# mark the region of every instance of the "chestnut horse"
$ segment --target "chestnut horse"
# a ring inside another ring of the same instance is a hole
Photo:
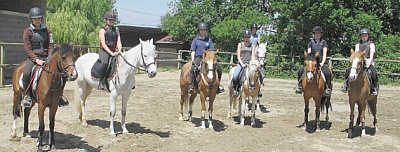
[[[209,128],[213,128],[212,121],[213,103],[217,94],[217,90],[220,84],[216,68],[217,59],[216,58],[216,54],[220,51],[218,50],[214,51],[210,50],[203,51],[203,57],[202,61],[198,75],[199,79],[198,87],[196,88],[194,93],[190,94],[189,107],[188,120],[192,122],[192,110],[193,102],[197,95],[200,94],[201,107],[202,113],[201,121],[202,125],[201,128],[206,128],[205,123],[205,118],[206,108],[205,101],[208,96],[209,106],[208,110],[209,114]],[[181,107],[180,116],[179,120],[183,120],[183,107],[185,104],[186,110],[187,108],[188,101],[189,95],[189,86],[191,82],[188,80],[187,76],[192,66],[192,62],[188,62],[182,67],[181,72],[180,78],[181,98],[180,103]],[[196,81],[196,78],[193,79]]]
[[[229,77],[229,105],[228,118],[231,118],[231,111],[232,107],[235,108],[237,104],[237,100],[239,100],[239,107],[238,111],[240,119],[240,125],[244,126],[244,118],[245,110],[247,109],[247,105],[246,101],[242,101],[242,99],[247,99],[252,98],[252,106],[251,111],[252,109],[251,120],[251,125],[254,126],[255,124],[255,114],[256,104],[258,97],[258,93],[261,86],[259,79],[259,74],[260,74],[258,69],[260,66],[260,64],[258,60],[251,60],[249,66],[249,67],[244,68],[244,81],[240,90],[239,88],[239,96],[234,98],[233,93],[234,89],[231,85],[231,80],[236,67],[235,67],[230,70]]]
[[[71,80],[75,80],[77,78],[77,74],[74,63],[75,53],[73,50],[72,44],[62,44],[54,50],[54,54],[49,56],[44,66],[40,66],[41,70],[43,71],[37,81],[37,86],[35,90],[33,87],[32,107],[24,108],[24,129],[23,136],[29,136],[28,122],[30,113],[33,106],[37,103],[38,105],[39,131],[37,146],[38,146],[38,151],[42,151],[43,144],[42,140],[45,127],[44,122],[44,116],[45,110],[48,106],[50,110],[49,115],[49,125],[50,129],[49,136],[49,145],[51,149],[55,148],[54,145],[54,135],[55,117],[58,107],[58,101],[60,97],[63,90],[63,77],[67,77]],[[24,89],[20,83],[22,75],[26,62],[24,61],[14,68],[12,79],[13,91],[14,91],[13,106],[13,114],[14,118],[12,130],[12,138],[17,139],[16,127],[17,125],[16,119],[21,116],[22,109],[21,105],[21,101],[23,97],[24,93]]]
[[[326,116],[324,120],[329,121],[328,109],[331,107],[330,98],[330,96],[324,96],[324,91],[326,86],[322,74],[322,72],[317,65],[318,64],[319,64],[316,59],[318,58],[319,54],[319,52],[315,53],[307,53],[307,51],[304,52],[305,58],[305,68],[306,72],[302,82],[303,94],[305,106],[304,111],[305,115],[304,122],[302,126],[306,128],[308,124],[309,102],[309,101],[312,97],[315,102],[315,108],[316,106],[315,113],[315,122],[316,129],[321,129],[320,121],[319,116],[320,118],[320,112],[325,110],[323,105],[325,104],[326,110]],[[331,89],[332,89],[332,84],[331,86],[327,86]]]
[[[349,90],[348,92],[350,108],[350,120],[348,134],[348,138],[353,138],[354,110],[355,104],[359,105],[358,106],[358,115],[356,125],[358,126],[361,121],[362,136],[365,135],[365,114],[366,106],[368,105],[372,114],[374,118],[373,124],[377,132],[377,120],[376,116],[377,110],[377,96],[370,95],[370,89],[366,73],[366,69],[364,68],[365,64],[365,50],[363,53],[362,51],[354,52],[354,50],[351,50],[351,55],[350,59],[351,67],[350,74],[348,78],[349,80]]]

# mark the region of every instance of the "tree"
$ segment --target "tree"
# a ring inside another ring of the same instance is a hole
[[[169,6],[172,11],[163,17],[162,18],[162,30],[167,32],[168,34],[177,38],[189,41],[193,39],[198,34],[197,25],[201,22],[206,22],[208,26],[209,30],[208,34],[213,40],[216,47],[224,51],[236,52],[236,45],[241,39],[241,31],[246,28],[248,29],[253,22],[264,25],[270,22],[269,18],[257,7],[259,2],[252,0],[177,0],[170,3]]]
[[[98,31],[102,25],[104,27],[104,20],[103,22],[104,13],[112,9],[115,2],[115,0],[70,0],[66,1],[52,0],[47,0],[47,25],[52,31],[54,38],[56,42],[68,42],[72,41],[76,44],[81,44],[98,45],[99,42],[98,37]]]

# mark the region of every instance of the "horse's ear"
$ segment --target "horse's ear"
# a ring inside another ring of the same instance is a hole
[[[203,49],[202,51],[204,56],[205,52],[206,54],[206,50]]]
[[[150,44],[153,44],[153,37],[150,41]]]
[[[142,43],[143,43],[142,39],[140,38],[139,37],[139,42]]]
[[[307,51],[304,51],[304,55],[306,59],[308,55]]]
[[[69,45],[72,46],[75,44],[72,42],[70,42]]]
[[[352,54],[355,52],[352,48],[350,51],[351,55]]]
[[[361,56],[362,56],[366,57],[364,56],[366,53],[366,51],[361,51]]]
[[[60,48],[62,46],[58,43],[57,42],[56,47]]]
[[[216,55],[219,51],[219,50],[218,48],[215,52]]]
[[[320,52],[318,51],[319,52],[315,53],[315,58],[317,58],[318,57]]]

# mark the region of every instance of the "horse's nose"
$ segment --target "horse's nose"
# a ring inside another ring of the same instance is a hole
[[[156,76],[157,74],[157,72],[155,71],[150,71],[148,74],[150,78],[152,78]]]
[[[255,85],[253,84],[254,85],[250,85],[250,89],[253,90],[255,89]]]

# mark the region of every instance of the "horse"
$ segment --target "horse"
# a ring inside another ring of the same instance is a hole
[[[126,128],[125,120],[127,104],[132,89],[135,84],[135,74],[138,69],[146,72],[149,78],[152,78],[156,76],[157,72],[156,66],[154,61],[157,54],[157,52],[153,43],[153,39],[145,41],[139,39],[140,43],[134,47],[118,56],[118,61],[116,71],[113,77],[108,79],[110,96],[110,136],[116,136],[114,129],[114,118],[116,110],[116,104],[118,96],[122,96],[122,107],[121,112],[122,116],[121,125],[123,133],[130,133]],[[75,100],[79,116],[79,120],[83,126],[87,126],[86,113],[85,107],[87,98],[91,93],[92,89],[98,87],[99,81],[92,78],[91,73],[91,68],[99,57],[98,53],[87,53],[78,58],[76,62],[76,68],[79,74],[79,75],[76,81],[77,83],[75,90]]]
[[[329,117],[328,110],[331,105],[330,100],[330,96],[324,96],[325,85],[324,78],[322,72],[317,65],[318,63],[316,59],[318,58],[319,54],[319,52],[315,53],[307,53],[307,51],[304,52],[305,60],[305,68],[306,72],[302,82],[303,94],[305,106],[304,111],[305,115],[304,116],[304,122],[302,125],[303,127],[307,127],[308,123],[309,103],[309,101],[312,97],[315,102],[315,108],[316,106],[315,112],[316,116],[315,117],[315,121],[316,121],[315,125],[318,130],[322,128],[320,124],[320,119],[319,119],[321,110],[322,111],[324,111],[324,106],[323,106],[325,103],[326,111],[326,115],[325,120],[329,122]],[[327,86],[331,89],[332,89],[332,84],[331,86]]]
[[[37,78],[36,82],[36,86],[32,86],[35,82],[31,81],[33,95],[32,100],[32,106],[28,108],[24,108],[24,128],[23,137],[30,136],[28,126],[29,116],[32,108],[37,102],[38,106],[39,129],[38,142],[37,140],[38,151],[42,151],[43,144],[42,140],[45,127],[44,122],[44,114],[47,107],[49,107],[49,124],[50,128],[49,137],[49,143],[50,149],[55,149],[54,135],[55,117],[58,107],[58,100],[60,99],[63,89],[63,77],[66,77],[73,81],[77,78],[77,73],[75,69],[74,59],[76,55],[71,42],[71,44],[62,44],[54,49],[53,54],[48,57],[45,64],[41,66],[38,66],[43,73],[35,73],[32,79]],[[17,117],[21,117],[22,110],[21,101],[25,93],[21,80],[24,69],[25,68],[26,60],[15,66],[12,77],[12,84],[14,93],[13,102],[13,126],[11,135],[13,139],[19,140],[16,133],[17,123]]]
[[[377,125],[377,120],[376,116],[377,110],[377,96],[370,95],[370,89],[366,72],[365,65],[365,51],[354,52],[354,50],[350,50],[351,54],[350,58],[351,68],[350,73],[348,78],[349,80],[349,91],[348,91],[350,110],[350,120],[348,134],[348,138],[353,138],[354,111],[355,103],[358,107],[358,115],[356,125],[359,126],[361,121],[362,136],[366,135],[365,130],[365,114],[366,106],[368,105],[372,114],[374,118],[373,124],[376,131],[378,130]]]
[[[232,106],[235,110],[237,104],[237,100],[239,100],[239,107],[238,111],[240,119],[240,125],[244,126],[244,118],[245,110],[247,105],[245,101],[243,102],[242,103],[242,98],[249,99],[251,96],[252,100],[252,107],[251,126],[255,126],[255,108],[256,102],[258,98],[258,93],[261,86],[259,79],[259,74],[260,74],[258,69],[260,66],[260,64],[258,60],[251,60],[249,65],[250,66],[243,69],[244,71],[244,75],[245,79],[242,85],[241,89],[239,89],[239,96],[234,98],[233,93],[234,89],[232,85],[231,80],[233,78],[233,74],[235,70],[235,67],[230,69],[229,76],[229,95],[228,93],[229,99],[229,106],[228,117],[231,118],[231,114]]]
[[[267,51],[266,46],[267,46],[267,42],[259,44],[257,48],[256,47],[257,51],[257,58],[259,62],[260,66],[260,68],[266,69],[265,68],[266,64],[265,63],[266,55]],[[257,110],[260,110],[260,97],[257,96],[257,100],[256,107]],[[248,106],[249,102],[249,100],[247,97],[245,101],[246,103],[246,110],[249,110]],[[263,70],[261,71],[259,72],[261,72],[265,71]]]
[[[213,104],[217,93],[217,90],[220,84],[216,68],[217,63],[216,54],[220,51],[218,50],[214,51],[210,50],[203,50],[203,57],[202,61],[198,75],[199,80],[197,89],[195,86],[195,92],[190,94],[190,100],[188,101],[189,96],[189,86],[191,82],[187,76],[192,66],[192,62],[188,62],[182,67],[180,77],[181,100],[180,101],[181,108],[179,120],[183,121],[183,108],[185,104],[186,109],[189,101],[189,104],[188,120],[192,123],[192,112],[193,102],[197,95],[200,94],[201,108],[202,112],[201,123],[202,124],[201,128],[206,128],[205,123],[205,118],[206,108],[205,101],[208,96],[209,106],[208,110],[209,114],[209,118],[208,122],[209,124],[209,128],[213,128],[212,121]],[[194,79],[196,82],[196,76]]]

